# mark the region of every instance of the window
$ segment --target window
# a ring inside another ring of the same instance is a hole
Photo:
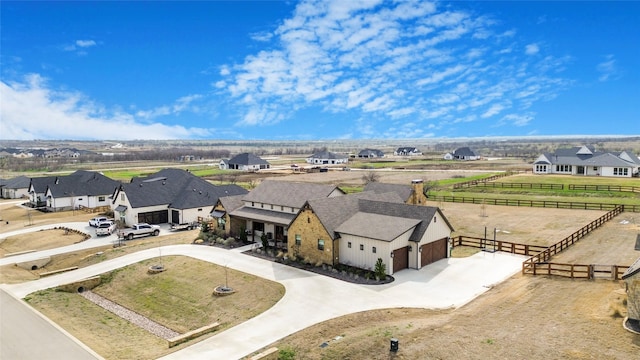
[[[251,202],[251,206],[254,207],[255,207],[255,203],[253,202]]]
[[[595,165],[593,168],[594,171],[597,171],[598,169],[597,165],[596,167]]]
[[[271,210],[273,210],[273,204],[270,205]]]
[[[536,165],[536,172],[547,172],[547,166],[545,165]]]
[[[264,203],[261,203],[261,208],[264,208]]]
[[[284,206],[281,206],[281,211],[284,211]]]
[[[348,248],[351,248],[352,247],[352,243],[350,242],[348,242]]]
[[[364,245],[362,244],[360,244],[360,250],[363,251],[364,249]]]
[[[296,234],[295,237],[295,245],[301,245],[301,236],[300,234]]]
[[[102,202],[105,201],[105,196],[99,196],[98,199],[98,201]]]
[[[559,172],[568,172],[568,173],[572,172],[572,166],[570,165],[556,165],[556,171]]]
[[[223,217],[219,217],[221,218],[218,218],[218,225],[219,229],[224,230],[225,230],[225,227],[226,221]]]
[[[322,239],[318,239],[318,250],[324,251],[322,250],[324,250],[324,240]]]
[[[613,175],[618,176],[628,176],[628,168],[613,168]]]
[[[202,210],[202,208],[200,208],[196,211],[201,212]]]
[[[434,216],[433,221],[434,223],[437,222],[437,218],[438,217]]]
[[[377,250],[375,246],[373,247],[372,248],[372,252],[375,253],[376,253]]]
[[[253,228],[255,231],[259,231],[264,232],[264,223],[260,222],[254,222],[253,224]]]

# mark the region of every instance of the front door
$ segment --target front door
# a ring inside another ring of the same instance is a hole
[[[577,166],[577,174],[580,175],[584,175],[585,171],[585,170],[584,166]]]

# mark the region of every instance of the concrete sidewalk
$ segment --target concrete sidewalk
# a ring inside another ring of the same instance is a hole
[[[395,282],[383,285],[357,285],[243,254],[238,251],[194,245],[172,245],[161,247],[162,255],[183,255],[222,265],[281,283],[287,288],[284,297],[273,307],[256,317],[214,336],[163,358],[168,359],[238,359],[250,354],[286,336],[323,321],[350,313],[383,308],[406,307],[437,309],[462,306],[500,282],[521,270],[521,264],[525,257],[510,254],[481,252],[467,258],[448,258],[429,265],[420,270],[407,269],[394,274]],[[21,284],[2,286],[15,296],[21,298],[34,291],[52,287],[96,275],[156,256],[159,249],[148,249],[73,271]]]

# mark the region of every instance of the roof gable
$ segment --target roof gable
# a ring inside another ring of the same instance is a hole
[[[120,184],[119,182],[109,178],[97,172],[79,170],[69,175],[58,177],[55,181],[47,185],[47,194],[55,198],[84,195],[88,196],[111,195]]]
[[[330,196],[336,191],[343,192],[333,185],[329,185],[310,183],[301,183],[284,181],[264,180],[254,189],[244,197],[244,201],[248,201],[297,208],[301,208],[305,203],[309,199],[325,198]]]
[[[185,209],[215,205],[221,196],[237,195],[246,194],[248,191],[236,185],[224,185],[216,186],[186,171],[178,169],[164,169],[145,178],[134,178],[131,183],[122,185],[120,190],[125,192],[131,206],[135,208],[151,206],[165,205],[178,209]]]
[[[247,165],[265,165],[269,163],[261,158],[253,154],[249,153],[241,153],[228,160],[228,164]]]
[[[393,216],[362,212],[358,212],[352,216],[336,228],[336,232],[354,235],[374,239],[386,241],[391,241],[403,234],[414,229],[422,220],[406,218],[400,218]]]
[[[392,192],[398,194],[399,197],[403,199],[403,202],[405,202],[410,198],[414,191],[412,187],[410,186],[398,184],[394,184],[375,182],[370,182],[366,184],[363,190],[364,192],[371,191],[379,194],[384,193]]]

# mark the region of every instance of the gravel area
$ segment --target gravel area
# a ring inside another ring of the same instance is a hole
[[[177,336],[180,334],[139,314],[113,302],[93,292],[87,290],[80,293],[80,295],[97,305],[109,311],[134,324],[163,339],[168,340]]]

